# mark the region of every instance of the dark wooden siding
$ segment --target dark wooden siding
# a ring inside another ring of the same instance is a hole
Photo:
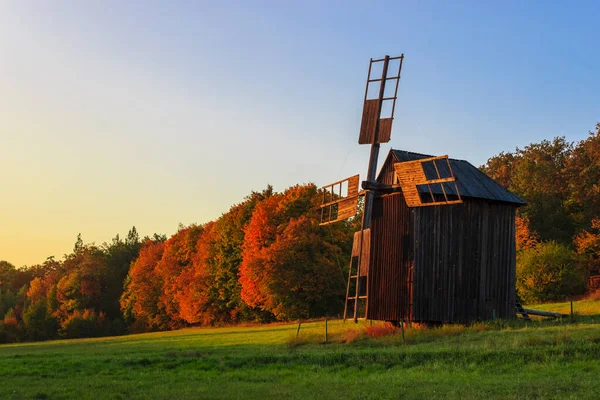
[[[371,251],[369,285],[369,307],[368,318],[378,320],[393,320],[410,319],[411,288],[410,281],[410,271],[412,264],[412,234],[410,212],[401,193],[379,197],[375,200],[373,208],[373,218],[371,228]]]
[[[393,153],[390,152],[387,157],[384,163],[378,176],[377,181],[382,184],[386,184],[389,185],[394,184],[394,175],[395,173],[393,164],[397,161],[393,157]]]
[[[515,206],[502,203],[496,203],[473,199],[457,205],[430,207],[420,207],[412,209],[413,221],[414,259],[413,321],[448,322],[470,322],[480,320],[492,319],[494,315],[499,318],[515,318]]]

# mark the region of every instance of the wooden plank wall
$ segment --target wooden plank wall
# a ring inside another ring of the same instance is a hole
[[[365,230],[356,232],[354,233],[353,242],[352,253],[352,257],[359,257],[361,261],[360,262],[360,268],[358,268],[359,276],[366,276],[369,269],[370,258],[371,230],[366,228]],[[361,245],[364,237],[364,242],[361,247]],[[362,249],[362,255],[360,254]]]
[[[382,167],[378,177],[378,183],[390,185],[397,183],[394,180],[395,175],[394,162],[396,162],[392,153],[389,153]]]
[[[411,212],[407,206],[401,193],[383,196],[376,199],[373,206],[373,216],[371,228],[371,268],[369,274],[369,303],[368,318],[379,320],[393,320],[410,319],[411,288],[410,281],[410,269],[412,265],[411,244]]]
[[[470,199],[461,204],[435,207],[413,208],[414,272],[413,301],[413,320],[433,322],[469,322],[492,319],[494,315],[498,318],[515,318],[515,282],[516,260],[515,229],[515,207],[504,203],[493,203],[482,200]]]

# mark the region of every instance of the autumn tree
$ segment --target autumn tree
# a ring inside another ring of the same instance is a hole
[[[131,266],[124,284],[124,292],[120,300],[122,310],[127,322],[135,324],[134,330],[155,330],[168,328],[169,317],[160,301],[163,284],[163,280],[156,270],[164,252],[165,244],[163,240],[152,240],[148,239],[142,245],[138,257]]]
[[[174,298],[178,308],[178,317],[188,324],[200,324],[207,325],[214,322],[215,316],[209,309],[210,298],[209,297],[209,287],[213,284],[210,278],[209,265],[214,259],[213,242],[213,235],[214,221],[203,226],[195,244],[195,251],[191,256],[191,264],[186,265],[182,270],[176,280],[176,287],[178,288],[174,295]]]
[[[13,281],[17,271],[14,265],[6,261],[0,261],[0,319],[2,319],[8,310],[14,308],[16,301],[16,293],[13,287]]]
[[[60,320],[63,333],[68,337],[86,337],[91,336],[90,331],[95,329],[97,337],[109,331],[109,321],[105,318],[106,312],[105,308],[110,291],[107,285],[110,273],[107,267],[107,256],[102,250],[94,245],[81,244],[78,237],[73,253],[66,256],[63,262],[64,274],[56,285],[56,297],[58,304],[56,315]],[[86,318],[84,322],[87,325],[79,324],[80,317],[85,314]]]
[[[24,334],[22,326],[19,322],[14,309],[10,308],[6,313],[4,317],[0,322],[0,343],[7,343],[18,342],[22,340]]]
[[[169,325],[172,329],[183,326],[187,323],[181,314],[178,293],[182,288],[182,281],[178,278],[183,272],[193,267],[192,260],[195,253],[198,240],[204,230],[203,226],[192,225],[188,227],[181,227],[178,232],[166,241],[162,258],[157,265],[156,270],[162,281],[162,292],[159,299],[161,305],[169,317]]]
[[[578,231],[584,230],[590,227],[594,218],[600,218],[600,123],[597,123],[595,131],[590,131],[587,138],[577,143],[565,165],[562,184],[568,188],[568,198],[567,207],[575,225]]]
[[[511,188],[513,178],[515,174],[515,165],[518,159],[518,156],[510,152],[506,153],[502,152],[497,155],[488,159],[487,164],[481,167],[484,172],[495,180],[501,185],[507,188]]]
[[[0,260],[0,288],[5,289],[13,288],[13,281],[17,273],[16,267],[12,264],[4,260]]]
[[[517,214],[515,219],[516,231],[516,250],[519,251],[532,248],[536,246],[539,241],[537,233],[532,231],[530,228],[530,225],[528,217]]]
[[[555,240],[566,244],[570,243],[575,230],[575,226],[569,212],[569,189],[566,182],[565,169],[573,151],[573,144],[569,142],[563,137],[556,137],[552,141],[546,140],[526,146],[522,149],[517,148],[514,153],[501,153],[497,156],[490,158],[487,163],[482,169],[492,177],[525,200],[528,204],[520,209],[520,214],[529,220],[531,230],[537,233],[541,241]]]
[[[600,218],[593,218],[590,228],[582,232],[575,237],[574,242],[578,253],[582,256],[587,267],[588,273],[594,275],[600,274]]]
[[[55,296],[55,286],[51,279],[46,279],[37,277],[31,281],[29,289],[27,293],[27,303],[22,317],[27,336],[29,340],[45,340],[54,338],[57,336],[60,325],[58,319],[53,311]]]
[[[103,298],[103,303],[100,307],[106,316],[112,323],[116,333],[124,328],[120,306],[120,299],[123,293],[123,284],[128,274],[131,264],[138,256],[141,246],[141,242],[137,231],[134,225],[128,233],[124,240],[117,234],[110,243],[104,243],[101,248],[106,257],[106,261],[107,279],[105,283],[106,289]]]
[[[262,201],[273,195],[273,188],[269,185],[265,190],[258,192],[253,192],[245,198],[243,202],[234,206],[217,220],[212,228],[211,250],[210,257],[205,258],[206,268],[209,274],[208,300],[205,310],[205,314],[210,316],[211,322],[230,323],[251,320],[268,320],[270,313],[264,312],[257,308],[248,306],[241,298],[241,291],[242,287],[239,281],[239,272],[242,261],[242,248],[244,241],[246,227],[251,218],[255,208]],[[203,253],[199,250],[198,255]]]
[[[63,262],[65,272],[57,284],[57,298],[59,302],[59,314],[62,319],[66,319],[68,315],[77,310],[82,311],[86,309],[93,309],[99,312],[102,311],[103,297],[106,290],[105,281],[106,283],[108,272],[106,266],[106,257],[99,247],[92,245],[82,245],[81,247],[77,247],[75,252],[67,256]]]
[[[336,312],[341,305],[344,291],[344,281],[339,262],[341,257],[349,247],[349,234],[344,223],[332,225],[328,230],[318,226],[315,210],[320,200],[320,195],[314,185],[300,185],[289,188],[282,194],[275,194],[258,204],[245,231],[245,239],[243,247],[243,261],[240,269],[241,297],[249,305],[273,313],[277,319],[285,320],[323,315],[328,312]]]

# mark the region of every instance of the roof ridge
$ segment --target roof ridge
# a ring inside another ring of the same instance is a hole
[[[405,150],[392,149],[394,148],[390,149],[395,152],[403,152],[420,156],[429,157],[436,157],[436,156],[428,154],[421,153]],[[457,161],[466,162],[472,165],[469,161],[463,159],[459,159],[448,157],[449,160]]]

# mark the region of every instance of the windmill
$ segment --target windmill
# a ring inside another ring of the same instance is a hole
[[[364,197],[364,207],[360,231],[355,232],[348,276],[344,313],[344,322],[351,313],[355,322],[369,317],[369,302],[371,247],[371,225],[373,218],[373,205],[376,198],[382,194],[402,192],[408,207],[436,206],[463,203],[447,156],[431,157],[396,163],[394,165],[396,180],[391,184],[381,184],[376,181],[376,176],[380,144],[390,141],[399,84],[404,57],[404,54],[396,57],[386,56],[380,59],[371,59],[370,63],[365,91],[362,119],[358,144],[371,146],[366,180],[361,185],[362,190],[359,189],[359,174],[324,186],[322,203],[320,207],[321,218],[320,225],[327,225],[356,216],[359,197]],[[381,75],[373,77],[374,69],[381,67]],[[390,61],[398,64],[398,69],[390,70]],[[438,186],[432,189],[433,184]],[[387,90],[391,87],[393,91]]]

